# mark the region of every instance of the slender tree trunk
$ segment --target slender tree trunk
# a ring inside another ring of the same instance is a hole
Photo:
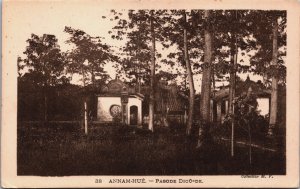
[[[150,22],[150,28],[152,45],[151,52],[151,64],[150,69],[151,71],[150,86],[151,87],[150,92],[149,111],[149,122],[148,129],[152,131],[153,133],[154,119],[154,92],[155,68],[155,35],[153,21],[153,11],[151,11]]]
[[[236,35],[234,34],[232,34],[231,45],[230,50],[231,48],[231,57],[230,61],[231,65],[230,74],[230,84],[229,93],[228,112],[230,116],[231,114],[231,155],[233,158],[234,154],[234,149],[235,127],[234,107],[235,90],[236,80],[236,73],[237,55],[237,42]]]
[[[193,74],[191,69],[191,65],[190,63],[188,50],[187,39],[186,18],[186,14],[184,10],[183,12],[183,17],[185,26],[184,27],[184,54],[187,71],[187,73],[189,84],[189,92],[190,90],[189,99],[188,119],[187,123],[186,134],[190,136],[191,132],[193,122],[194,106],[195,92],[194,87]]]
[[[232,33],[231,31],[231,35],[230,54],[230,84],[229,93],[228,112],[229,114],[233,114],[234,113],[233,111],[234,107],[233,102],[235,95],[235,90],[236,72],[236,65],[237,47],[237,37],[234,31]],[[233,26],[236,30],[237,28],[237,12],[235,12],[236,14],[236,16],[234,20],[233,21]]]
[[[214,107],[216,102],[214,101],[215,97],[216,86],[215,83],[215,68],[213,64],[211,70],[212,87],[212,90],[213,94],[212,92],[213,101],[211,105],[212,106],[211,108],[212,112],[210,112],[211,114],[211,122],[214,123],[215,123],[216,118],[215,113],[215,109]]]
[[[272,76],[272,81],[271,100],[271,107],[270,114],[269,129],[268,133],[270,136],[274,135],[274,129],[276,125],[277,121],[278,95],[278,79],[275,71]],[[277,42],[278,38],[278,27],[277,16],[274,21],[273,32],[273,45],[272,62],[271,64],[273,69],[275,70],[277,67],[278,46]]]
[[[86,136],[88,133],[88,126],[87,119],[88,121],[87,117],[87,113],[88,115],[87,110],[87,105],[86,94],[83,95],[85,95],[84,98],[84,129]],[[86,85],[85,80],[85,75],[83,70],[82,69],[83,81],[83,87],[85,88]]]
[[[230,62],[231,66],[230,73],[230,84],[229,93],[228,112],[230,115],[234,114],[234,106],[233,101],[235,97],[235,90],[236,72],[236,66],[237,48],[237,37],[233,30],[233,32],[231,34],[230,54]],[[234,28],[238,29],[237,28],[237,14],[234,20],[233,19]]]
[[[231,50],[230,61],[231,66],[230,73],[230,78],[229,85],[230,83],[229,93],[228,112],[230,115],[233,114],[233,100],[235,95],[235,91],[234,89],[236,76],[235,69],[235,55],[236,57],[235,50],[235,46],[234,37],[231,38],[233,38],[231,43],[230,52]]]
[[[84,103],[84,128],[86,136],[88,133],[88,124],[87,121],[88,123],[87,114],[87,103],[85,98]]]
[[[209,21],[210,13],[209,9],[204,11],[205,20],[206,24],[204,34],[204,38],[205,42],[204,47],[204,64],[202,78],[201,94],[200,105],[200,116],[202,120],[201,127],[200,125],[199,132],[199,136],[198,147],[200,147],[208,133],[209,126],[210,120],[210,104],[211,82],[211,74],[212,52],[212,39],[210,22]]]
[[[231,38],[230,51],[231,52],[230,59],[231,68],[230,71],[230,85],[229,92],[228,113],[231,117],[231,155],[233,158],[234,154],[234,146],[235,140],[234,142],[235,136],[235,126],[234,107],[235,90],[236,84],[236,70],[238,49],[237,46],[237,36],[234,32],[236,31],[234,31],[230,34],[232,34]],[[235,14],[236,14],[234,21],[233,19],[234,28],[237,29],[237,13],[235,10]]]
[[[141,44],[140,46],[140,33],[138,33],[138,41],[137,45],[138,45],[136,57],[137,62],[138,66],[137,66],[138,68],[137,77],[138,93],[141,93],[141,77],[140,79],[141,73],[140,74],[141,70],[141,66],[140,65],[141,61],[139,60]],[[139,24],[140,24],[139,20],[138,23]]]

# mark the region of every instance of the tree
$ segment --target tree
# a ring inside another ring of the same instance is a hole
[[[90,83],[94,86],[96,77],[105,78],[107,74],[104,70],[103,66],[109,62],[113,62],[117,61],[117,57],[113,53],[109,45],[105,44],[101,41],[101,37],[93,37],[89,35],[83,31],[79,29],[74,29],[70,27],[65,27],[65,32],[72,36],[65,42],[76,46],[72,51],[68,52],[68,72],[72,73],[72,74],[76,73],[82,76],[83,87]]]
[[[150,91],[149,112],[149,131],[150,129],[153,133],[154,119],[154,107],[155,101],[154,97],[155,91],[154,93],[155,87],[154,85],[155,81],[155,49],[156,51],[155,44],[155,39],[154,22],[153,24],[154,17],[154,13],[152,9],[150,12],[150,24],[151,42],[152,43],[151,50],[151,62],[150,71],[151,69],[150,86],[151,90]]]
[[[83,31],[78,29],[74,29],[70,27],[65,27],[65,32],[70,34],[71,36],[67,42],[68,43],[73,43],[76,47],[70,52],[68,52],[68,62],[69,60],[68,68],[68,72],[80,74],[82,76],[82,80],[84,92],[82,93],[87,94],[86,87],[90,80],[94,89],[95,84],[95,77],[99,76],[102,78],[107,78],[106,74],[103,67],[107,62],[117,61],[117,57],[112,54],[111,50],[109,45],[103,44],[100,37],[92,37]],[[87,119],[88,121],[87,114],[88,110],[86,96],[84,102],[84,125],[86,135],[87,133]]]
[[[20,72],[25,68],[28,70],[26,76],[28,78],[36,85],[43,88],[44,104],[43,108],[44,110],[44,122],[48,122],[48,115],[47,111],[48,109],[48,105],[47,94],[50,86],[54,86],[60,83],[65,82],[68,80],[64,75],[65,55],[61,51],[59,46],[58,46],[56,37],[53,35],[45,34],[42,36],[32,34],[30,39],[27,40],[28,45],[25,52],[26,58],[22,59],[19,56],[18,61],[19,77],[21,76]]]
[[[129,10],[128,13],[128,19],[120,19],[120,14],[113,10],[112,11],[116,17],[113,18],[119,20],[117,25],[113,28],[117,33],[117,35],[112,35],[113,38],[122,40],[125,34],[129,39],[124,49],[132,59],[126,59],[122,62],[124,67],[128,70],[131,70],[129,75],[135,75],[137,81],[142,76],[138,72],[144,69],[146,73],[150,73],[150,77],[149,79],[145,76],[148,74],[144,74],[144,81],[149,80],[150,87],[149,108],[149,120],[148,129],[153,131],[154,121],[154,109],[155,104],[154,100],[155,86],[156,81],[155,72],[157,67],[156,63],[156,59],[159,55],[156,49],[156,42],[162,40],[162,38],[158,31],[164,23],[164,19],[161,19],[162,15],[167,11],[165,10],[137,10],[139,11]],[[150,57],[147,61],[145,57]]]
[[[204,62],[202,80],[201,90],[200,109],[200,116],[202,121],[201,126],[199,129],[199,139],[198,146],[201,146],[203,141],[203,137],[204,137],[208,129],[210,121],[210,104],[211,82],[211,75],[212,53],[212,26],[210,22],[210,16],[211,11],[209,10],[205,10],[204,13],[205,22],[204,35],[204,39],[205,43],[204,48]]]
[[[263,76],[264,84],[268,86],[268,83],[271,83],[270,80],[274,74],[277,75],[278,82],[284,85],[286,76],[286,68],[284,64],[284,58],[286,55],[286,11],[254,11],[248,16],[252,16],[249,24],[253,32],[253,36],[255,39],[255,43],[257,51],[254,56],[251,57],[250,61],[252,69],[250,70],[254,73]],[[277,17],[278,21],[277,45],[278,53],[277,58],[277,62],[276,66],[272,66],[272,61],[273,57],[272,53],[273,49],[273,35],[274,17]]]
[[[278,106],[278,86],[279,84],[284,86],[286,81],[286,68],[284,64],[284,58],[286,55],[286,11],[264,11],[259,14],[255,12],[251,15],[252,19],[252,28],[254,36],[256,39],[256,43],[258,47],[257,53],[251,58],[252,71],[257,74],[262,75],[264,79],[264,84],[268,87],[271,87],[271,99],[270,110],[269,129],[268,134],[272,136],[276,127],[277,122]],[[271,86],[267,84],[271,82]]]
[[[234,84],[233,75],[238,72],[251,72],[263,76],[264,83],[267,87],[272,79],[272,85],[271,89],[272,91],[271,98],[271,109],[270,114],[274,115],[270,119],[270,135],[272,131],[277,118],[277,105],[278,101],[276,92],[278,88],[278,83],[284,85],[285,81],[286,69],[284,65],[284,61],[286,41],[286,11],[259,11],[255,10],[247,11],[236,10],[234,11],[226,11],[216,12],[216,18],[218,23],[222,22],[223,26],[219,24],[215,24],[216,32],[217,30],[215,43],[218,47],[215,56],[220,60],[226,61],[226,57],[228,57],[228,53],[221,53],[221,46],[228,46],[230,50],[231,62],[230,67],[225,64],[218,64],[219,68],[224,68],[225,73],[230,69],[230,88],[229,111],[232,115],[233,113],[232,107],[234,96]],[[247,54],[250,59],[250,66],[242,65],[243,58],[240,62],[233,63],[238,58],[234,57],[240,54],[243,56],[250,52],[254,53],[254,55]],[[274,38],[274,18],[277,18],[278,22],[277,31],[277,39]],[[238,53],[239,50],[242,53]]]
[[[234,107],[235,92],[236,84],[236,75],[237,57],[238,53],[237,40],[238,42],[237,35],[238,26],[237,19],[237,11],[235,11],[235,16],[233,19],[233,29],[231,33],[230,53],[230,65],[231,63],[230,70],[230,79],[229,98],[229,103],[228,112],[231,117],[231,156],[234,156],[234,141],[235,135],[234,137],[235,131],[235,119],[234,114],[235,116]]]
[[[193,79],[193,75],[190,61],[189,56],[187,40],[187,32],[186,13],[187,12],[183,11],[183,19],[185,23],[183,35],[184,41],[184,54],[186,65],[187,72],[189,84],[189,104],[188,113],[189,111],[187,125],[186,134],[190,136],[191,132],[193,121],[194,108],[195,94],[194,83]]]
[[[128,26],[126,24],[130,24],[125,20],[120,19],[117,26],[114,27],[113,30],[117,30],[117,33],[124,35],[123,30],[127,29],[127,37],[126,35],[127,40],[124,47],[119,49],[121,50],[120,57],[125,57],[120,60],[121,67],[117,70],[120,75],[123,71],[125,73],[126,77],[130,79],[130,84],[134,84],[138,86],[138,90],[140,93],[140,88],[142,84],[146,85],[150,85],[150,67],[149,67],[151,60],[151,56],[149,44],[149,36],[144,33],[142,28],[148,27],[148,23],[135,18],[133,22],[137,25],[135,30],[132,25]],[[112,35],[112,39],[121,39],[123,38],[117,35]],[[133,14],[129,12],[129,15]],[[126,23],[125,25],[122,24]],[[117,14],[119,13],[114,13]]]
[[[162,28],[162,34],[164,38],[163,44],[164,48],[169,49],[169,48],[174,49],[168,54],[167,58],[162,60],[163,63],[170,66],[177,71],[176,76],[181,76],[183,81],[184,81],[181,86],[183,92],[189,96],[189,100],[188,111],[189,111],[187,123],[186,134],[189,135],[191,134],[192,127],[194,119],[194,108],[195,90],[193,78],[194,73],[199,74],[201,73],[201,62],[203,62],[203,41],[198,31],[203,26],[202,20],[199,21],[199,11],[197,10],[185,11],[187,10],[170,10],[166,16],[164,16],[164,19],[167,24]],[[187,71],[184,74],[180,68],[185,68],[183,69]],[[189,87],[186,86],[187,82]]]
[[[271,101],[270,118],[269,125],[270,123],[268,135],[273,135],[273,130],[277,122],[277,116],[278,98],[278,76],[275,74],[274,73],[272,77],[271,96]],[[277,66],[278,48],[278,41],[277,43],[278,37],[278,19],[276,16],[272,19],[274,19],[273,24],[273,34],[272,38],[273,42],[272,55],[272,60],[271,64],[276,70]]]

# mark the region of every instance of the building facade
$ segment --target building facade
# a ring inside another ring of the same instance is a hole
[[[116,79],[111,81],[106,85],[101,88],[101,92],[97,96],[97,121],[101,123],[119,123],[138,126],[142,125],[142,102],[145,97],[141,94],[135,91],[135,89],[130,87],[118,79]]]
[[[270,109],[270,105],[271,91],[267,89],[266,88],[260,81],[257,82],[251,81],[249,77],[244,81],[238,81],[236,85],[236,97],[238,97],[246,94],[250,92],[256,99],[257,103],[257,112],[262,116],[268,116]],[[220,124],[222,124],[224,120],[226,115],[228,114],[229,104],[229,86],[224,86],[219,90],[215,92],[211,100],[212,109],[211,114],[211,118],[213,122]]]

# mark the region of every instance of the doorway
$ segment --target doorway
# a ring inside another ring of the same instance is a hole
[[[136,106],[130,106],[130,123],[129,121],[130,125],[137,125],[138,123],[138,107]]]

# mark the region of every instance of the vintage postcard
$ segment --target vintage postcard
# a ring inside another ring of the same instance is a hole
[[[1,186],[5,188],[21,188],[114,187],[127,188],[172,187],[176,188],[227,187],[239,188],[244,187],[299,187],[299,104],[300,2],[295,0],[256,0],[252,1],[220,0],[201,1],[193,0],[149,0],[9,0],[4,0],[2,6],[2,94],[1,147]]]

